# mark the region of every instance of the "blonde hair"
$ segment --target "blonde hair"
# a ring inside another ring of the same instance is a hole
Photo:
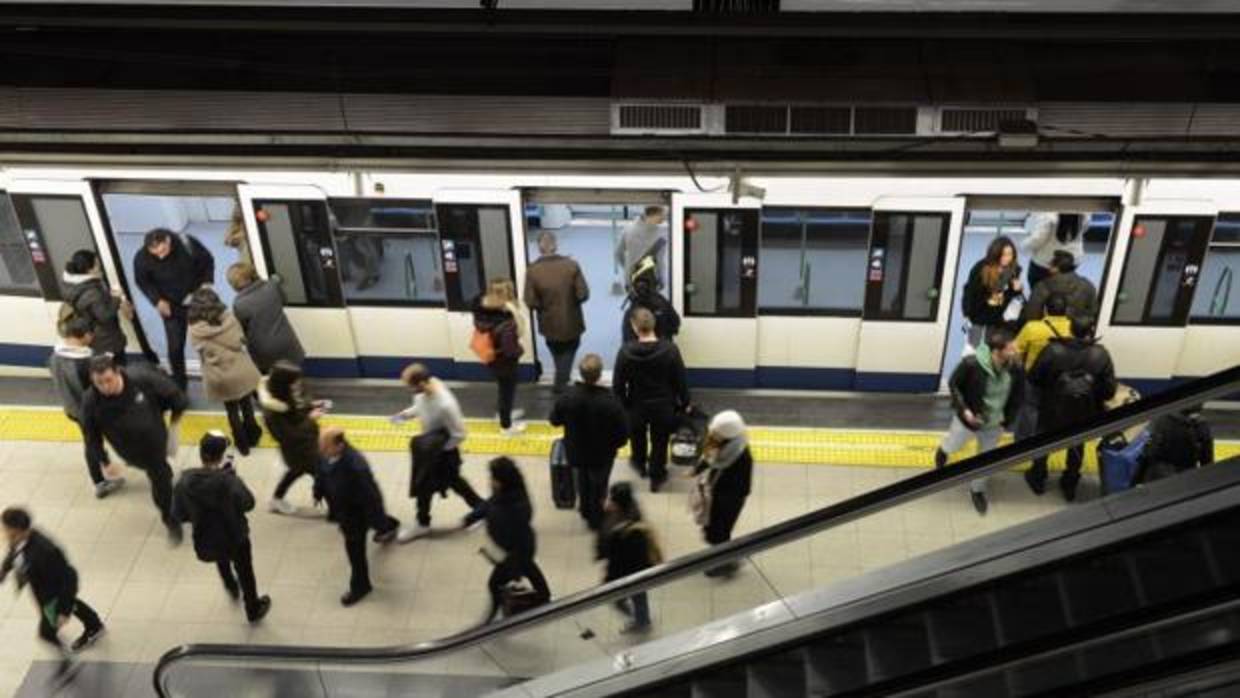
[[[237,262],[229,267],[226,274],[227,281],[234,290],[239,291],[249,286],[259,280],[257,272],[253,265],[247,262]]]
[[[515,302],[517,298],[514,282],[507,278],[494,278],[489,281],[487,287],[486,296],[497,301],[496,305],[500,305]]]

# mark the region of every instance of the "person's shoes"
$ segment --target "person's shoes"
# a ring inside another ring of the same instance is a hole
[[[268,613],[272,605],[271,598],[267,595],[263,595],[257,600],[257,604],[252,608],[247,608],[246,613],[247,619],[249,623],[256,623],[262,620]]]
[[[391,542],[397,538],[399,526],[393,526],[387,530],[380,532],[376,532],[373,537],[372,541],[379,544],[386,544]]]
[[[707,570],[704,574],[708,577],[713,578],[729,578],[735,575],[740,566],[738,562],[732,561]]]
[[[297,510],[296,506],[281,498],[272,498],[268,505],[269,512],[285,515],[293,515]]]
[[[650,631],[652,626],[649,622],[645,623],[640,623],[636,621],[629,621],[619,631],[620,635],[642,634]]]
[[[1037,479],[1033,474],[1032,470],[1026,470],[1024,474],[1024,478],[1028,486],[1033,493],[1038,496],[1042,496],[1045,492],[1045,479]]]
[[[363,599],[372,592],[372,588],[369,587],[363,590],[350,590],[343,595],[340,600],[343,607],[351,607]]]
[[[182,528],[179,524],[167,525],[167,532],[169,543],[173,546],[179,546],[183,540],[183,532]]]
[[[240,600],[240,592],[236,582],[224,583],[225,590],[233,602]]]
[[[236,445],[238,453],[243,457],[247,457],[250,453],[250,449],[249,445],[239,441]]]
[[[1060,478],[1059,484],[1063,497],[1067,502],[1071,502],[1075,501],[1079,479],[1071,479],[1065,476]]]
[[[72,652],[77,653],[81,652],[95,644],[106,632],[105,626],[101,625],[93,629],[88,629],[80,636],[71,643],[70,648]]]
[[[513,422],[510,427],[501,430],[501,434],[506,437],[514,437],[524,433],[527,428],[526,424],[523,422]]]
[[[948,461],[949,455],[939,448],[936,448],[934,456],[934,465],[936,469],[940,469],[946,466]]]
[[[668,479],[666,475],[663,476],[650,478],[650,489],[652,493],[657,493],[664,485]]]
[[[125,478],[118,478],[111,480],[105,480],[95,484],[95,494],[96,498],[101,499],[105,498],[112,493],[121,489],[125,484]]]
[[[644,479],[648,476],[646,465],[644,463],[640,463],[630,458],[629,463],[630,468],[639,476]]]
[[[978,514],[984,516],[988,510],[988,500],[986,494],[981,492],[971,492],[971,499],[974,507]]]
[[[407,543],[429,534],[431,530],[431,526],[417,523],[409,526],[401,526],[396,534],[396,541],[399,543]]]

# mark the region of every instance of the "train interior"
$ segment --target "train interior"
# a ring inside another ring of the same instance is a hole
[[[376,202],[356,199],[335,199],[330,203],[335,220],[335,240],[340,260],[341,284],[346,301],[359,301],[363,303],[443,303],[445,299],[444,280],[432,205],[426,200],[396,200]]]

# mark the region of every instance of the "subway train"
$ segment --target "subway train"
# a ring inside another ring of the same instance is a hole
[[[612,360],[619,344],[627,281],[617,246],[625,228],[654,206],[666,212],[649,220],[668,236],[658,273],[683,322],[677,340],[695,386],[850,391],[935,392],[965,351],[960,296],[966,274],[996,235],[1012,236],[1027,268],[1022,242],[1035,216],[1077,215],[1086,234],[1080,270],[1100,288],[1099,335],[1113,354],[1119,377],[1146,392],[1240,363],[1240,291],[1232,281],[1240,259],[1240,179],[1079,176],[793,176],[755,170],[737,178],[676,173],[487,172],[479,169],[317,171],[34,164],[0,167],[0,305],[0,365],[6,373],[38,373],[52,348],[66,258],[80,247],[99,251],[108,284],[134,302],[129,351],[155,359],[167,352],[161,322],[132,280],[133,256],[150,228],[163,227],[198,238],[216,256],[215,285],[227,303],[234,296],[224,277],[229,264],[244,259],[282,286],[289,316],[308,352],[307,373],[327,377],[392,378],[407,361],[420,360],[446,379],[475,380],[487,375],[470,350],[470,303],[492,277],[512,278],[519,290],[543,232],[553,232],[559,251],[580,261],[590,289],[582,348]],[[541,340],[525,337],[524,380],[536,380],[551,363]]]

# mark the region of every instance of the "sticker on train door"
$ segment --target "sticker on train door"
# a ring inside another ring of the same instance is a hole
[[[871,251],[869,266],[868,282],[880,282],[883,280],[884,254],[884,248],[876,248]]]

